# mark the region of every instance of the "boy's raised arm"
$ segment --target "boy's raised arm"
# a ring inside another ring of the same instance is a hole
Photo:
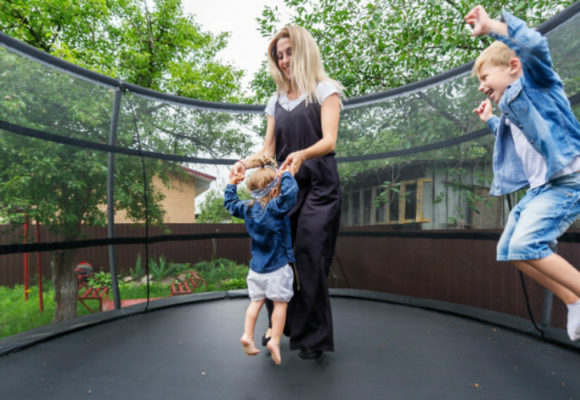
[[[493,31],[501,35],[508,35],[508,29],[506,24],[502,22],[491,19],[485,9],[480,5],[478,5],[468,12],[464,18],[467,23],[473,26],[472,36],[479,36],[486,35]]]
[[[509,47],[515,51],[516,55],[520,58],[525,75],[532,81],[539,86],[547,86],[559,82],[559,78],[555,74],[552,67],[552,63],[546,39],[543,35],[535,30],[528,27],[525,22],[506,11],[503,12],[503,18],[504,22],[491,19],[483,7],[480,4],[471,10],[464,18],[467,23],[473,26],[472,36],[490,35],[488,36],[503,42]]]

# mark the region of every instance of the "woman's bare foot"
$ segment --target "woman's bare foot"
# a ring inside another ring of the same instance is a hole
[[[250,338],[245,335],[244,334],[240,340],[240,341],[244,349],[244,351],[247,355],[252,356],[253,356],[257,355],[260,351],[261,350],[257,349],[255,345],[254,340]]]
[[[276,365],[280,365],[281,363],[281,359],[280,348],[279,343],[275,343],[272,339],[267,344],[267,348],[268,348],[271,354],[271,356],[273,360]]]

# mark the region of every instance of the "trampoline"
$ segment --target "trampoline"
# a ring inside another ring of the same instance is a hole
[[[244,291],[225,292],[186,296],[152,302],[148,313],[142,313],[143,305],[114,311],[15,337],[0,349],[8,354],[0,358],[0,399],[163,399],[193,398],[200,399],[384,399],[580,399],[580,358],[577,349],[549,343],[518,331],[518,325],[529,328],[529,322],[498,314],[483,322],[443,310],[428,309],[413,301],[374,292],[350,290],[333,290],[331,298],[335,328],[336,351],[314,361],[301,360],[296,352],[289,352],[287,338],[282,341],[282,366],[275,366],[265,350],[255,357],[246,357],[239,342],[243,326],[243,316],[248,300]],[[257,324],[257,334],[264,331],[266,322],[263,312]]]

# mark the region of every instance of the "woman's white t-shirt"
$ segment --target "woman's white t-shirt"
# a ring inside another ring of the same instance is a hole
[[[306,94],[302,94],[296,99],[292,100],[288,99],[287,94],[283,93],[279,94],[275,93],[269,100],[265,110],[266,114],[275,117],[275,112],[276,102],[279,101],[280,105],[287,111],[291,111],[306,99]],[[326,98],[335,93],[339,93],[339,89],[332,83],[328,81],[322,81],[317,84],[316,90],[319,103],[322,104]]]

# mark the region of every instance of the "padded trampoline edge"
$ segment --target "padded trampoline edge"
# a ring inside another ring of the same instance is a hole
[[[247,296],[247,291],[240,290],[225,292],[216,292],[182,295],[150,301],[147,307],[143,303],[130,306],[115,310],[86,315],[66,321],[47,325],[14,335],[0,339],[0,357],[19,351],[43,342],[80,330],[89,328],[97,325],[148,312],[161,310],[167,308],[199,302],[212,301]]]
[[[580,352],[580,343],[570,341],[565,330],[552,327],[542,327],[544,337],[535,329],[531,321],[527,319],[504,313],[461,304],[442,301],[374,291],[357,289],[329,289],[330,295],[333,297],[353,298],[367,300],[384,302],[449,314],[501,327],[564,347],[569,350]]]

